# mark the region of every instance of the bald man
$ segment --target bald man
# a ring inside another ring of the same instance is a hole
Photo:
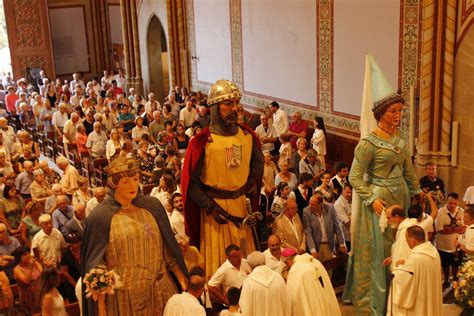
[[[201,276],[197,275],[192,275],[189,280],[188,288],[187,291],[180,294],[175,294],[170,298],[166,304],[163,315],[166,316],[183,316],[187,315],[200,316],[205,316],[206,314],[204,307],[200,305],[198,298],[200,297],[204,290],[205,283],[205,278]]]
[[[59,230],[61,233],[66,234],[67,232],[65,227],[66,223],[70,221],[74,217],[74,212],[72,207],[69,203],[69,199],[64,195],[57,196],[56,205],[57,208],[52,214],[53,227]]]
[[[91,155],[94,159],[105,157],[106,153],[106,147],[108,139],[107,135],[102,129],[102,124],[99,122],[95,122],[93,125],[93,131],[88,135],[87,139],[86,146],[89,150]]]
[[[93,197],[87,202],[85,212],[85,216],[87,217],[94,208],[98,205],[105,199],[106,193],[104,187],[96,187],[93,192]]]
[[[281,253],[282,251],[280,238],[277,235],[273,234],[268,237],[267,241],[268,249],[263,252],[263,254],[265,257],[265,265],[274,271],[281,275],[285,265],[283,261],[281,261]]]

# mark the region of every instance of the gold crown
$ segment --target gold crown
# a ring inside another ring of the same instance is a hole
[[[118,157],[118,158],[112,161],[108,166],[104,168],[106,172],[109,176],[112,175],[119,173],[128,172],[139,168],[140,166],[140,162],[132,158]]]
[[[207,102],[209,106],[228,100],[233,100],[237,99],[237,101],[241,99],[242,95],[238,87],[232,82],[225,79],[221,79],[211,86],[208,96]]]

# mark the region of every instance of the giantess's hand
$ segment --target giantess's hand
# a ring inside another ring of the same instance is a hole
[[[375,211],[378,216],[380,216],[382,212],[385,207],[385,203],[384,201],[380,199],[376,199],[372,204],[372,207],[374,211]]]

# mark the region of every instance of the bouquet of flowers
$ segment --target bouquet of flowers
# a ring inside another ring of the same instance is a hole
[[[468,260],[463,264],[458,273],[459,282],[454,282],[453,287],[455,290],[454,294],[457,304],[465,308],[474,308],[474,261]]]
[[[83,281],[86,287],[86,297],[91,299],[91,296],[94,301],[98,301],[99,307],[99,315],[104,316],[106,315],[105,300],[105,295],[108,294],[113,295],[116,289],[121,287],[122,283],[119,276],[114,270],[107,271],[105,266],[98,266],[97,268],[91,269],[89,273],[86,274]]]

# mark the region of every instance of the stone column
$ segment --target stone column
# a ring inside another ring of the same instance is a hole
[[[456,0],[424,0],[423,5],[423,34],[421,68],[421,84],[419,134],[419,139],[417,159],[417,165],[422,166],[428,161],[434,161],[438,164],[441,176],[446,175],[450,165],[451,149],[451,132],[453,88],[454,54],[456,19],[456,10],[457,4]]]
[[[136,2],[135,0],[120,0],[122,23],[122,30],[124,42],[124,50],[126,70],[126,88],[127,90],[132,87],[136,89],[138,93],[143,94],[143,81],[141,73],[140,50],[140,45],[138,35],[137,13]]]

